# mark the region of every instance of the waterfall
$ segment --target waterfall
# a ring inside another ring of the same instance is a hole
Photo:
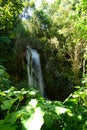
[[[31,55],[32,57],[31,53],[31,49],[28,45],[27,47],[26,55],[27,63],[27,67],[28,81],[28,85],[29,87],[33,87],[33,76],[32,63],[32,59]]]
[[[31,49],[28,45],[27,47],[26,55],[27,63],[27,67],[28,81],[28,86],[31,87],[39,88],[41,94],[44,98],[44,89],[43,80],[41,68],[40,57],[39,53],[34,49]]]

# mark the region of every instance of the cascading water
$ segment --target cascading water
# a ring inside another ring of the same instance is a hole
[[[26,55],[27,63],[27,67],[28,81],[28,85],[29,87],[33,87],[33,75],[32,72],[33,74],[32,65],[32,60],[31,55],[32,57],[31,53],[31,49],[28,45],[27,47]]]
[[[31,49],[28,45],[27,48],[26,55],[27,63],[27,67],[28,81],[28,86],[30,87],[34,87],[39,88],[42,96],[44,97],[44,89],[43,80],[41,68],[40,57],[38,53],[35,49]]]

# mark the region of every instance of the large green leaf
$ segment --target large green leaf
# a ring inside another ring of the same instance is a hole
[[[21,117],[22,113],[21,111],[16,111],[18,112],[13,112],[6,116],[5,121],[7,123],[12,125],[16,123],[14,122],[18,121],[16,120]]]
[[[49,128],[51,128],[53,123],[53,119],[52,119],[51,115],[47,114],[44,116],[44,121],[46,126]]]
[[[14,125],[6,124],[4,120],[0,120],[0,130],[16,130],[17,129],[17,125]]]
[[[43,115],[44,115],[41,109],[39,108],[41,107],[37,107],[35,110],[34,114],[32,114],[30,118],[26,119],[22,117],[21,120],[22,125],[23,123],[23,130],[40,130],[40,129],[44,122],[43,119]]]
[[[18,99],[16,98],[14,99],[12,99],[3,101],[3,105],[2,103],[1,107],[3,110],[10,109],[15,101]]]

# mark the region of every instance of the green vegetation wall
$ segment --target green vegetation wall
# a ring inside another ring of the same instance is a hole
[[[55,0],[55,2],[51,4],[44,1],[42,1],[42,3],[39,8],[36,8],[34,3],[33,8],[29,5],[30,10],[33,12],[30,18],[25,22],[27,22],[26,24],[29,28],[30,36],[29,34],[30,40],[29,40],[31,47],[37,49],[41,56],[41,61],[44,79],[47,93],[50,97],[59,98],[61,94],[62,95],[68,95],[72,90],[73,92],[73,85],[77,85],[81,83],[80,80],[81,79],[84,68],[84,59],[86,62],[86,57],[85,59],[84,54],[86,54],[87,42],[85,30],[86,28],[86,11],[85,9],[86,5],[85,1],[74,1],[76,0],[70,1],[66,0],[66,1]],[[57,97],[54,97],[54,95],[57,95]],[[83,16],[84,13],[84,18]],[[64,98],[66,97],[61,97]]]
[[[35,1],[29,0],[31,1],[27,1],[27,0],[22,2],[21,0],[17,1],[3,1],[1,0],[0,6],[0,26],[1,24],[0,31],[0,63],[3,64],[11,75],[12,80],[15,82],[21,82],[21,80],[26,79],[26,63],[24,57],[26,50],[26,45],[30,45],[33,48],[37,50],[40,54],[41,63],[43,75],[45,86],[45,91],[48,97],[52,97],[52,99],[59,99],[63,100],[64,99],[74,90],[73,85],[77,85],[81,83],[80,81],[81,77],[85,74],[86,70],[85,66],[87,61],[87,49],[86,51],[87,46],[86,25],[87,21],[86,8],[86,2],[83,0],[79,1],[71,0],[73,1],[67,0],[55,0],[54,3],[49,3],[45,1],[41,0],[42,4],[38,7],[40,8],[36,8]],[[23,15],[19,15],[23,10],[24,8],[24,11],[28,16],[26,20],[19,18]]]
[[[22,11],[24,4],[23,6],[23,1],[19,0],[12,1],[10,0],[4,1],[6,0],[0,0],[0,64],[4,65],[7,69],[7,70],[10,74],[13,70],[13,68],[15,72],[16,70],[16,63],[15,65],[16,61],[15,63],[16,56],[15,51],[15,45],[14,41],[16,34],[15,27],[16,29],[17,23],[21,23],[19,16],[19,15]]]

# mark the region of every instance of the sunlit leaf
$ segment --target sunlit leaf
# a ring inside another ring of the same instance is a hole
[[[55,109],[55,110],[58,115],[61,114],[62,114],[68,111],[69,109],[61,107],[56,106]]]
[[[43,119],[43,113],[41,109],[39,108],[41,107],[39,107],[35,109],[35,111],[31,116],[31,117],[25,120],[24,118],[21,119],[21,123],[22,123],[24,128],[26,129],[24,130],[40,130],[40,129],[44,122]]]

